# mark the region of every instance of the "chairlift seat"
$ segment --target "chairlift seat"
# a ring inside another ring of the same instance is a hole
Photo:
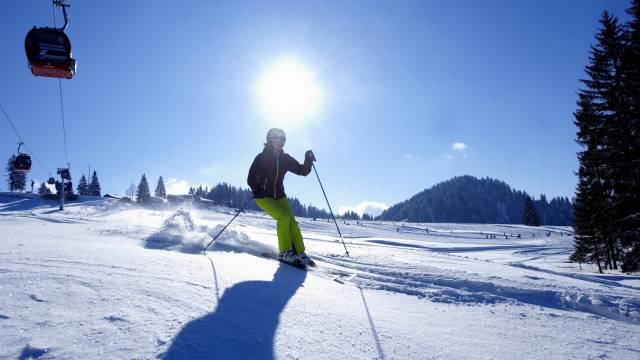
[[[31,170],[31,166],[32,164],[30,156],[26,154],[20,154],[15,157],[13,164],[13,171],[20,172],[27,172]]]
[[[69,169],[59,169],[59,172],[58,172],[63,180],[71,181],[71,177]]]
[[[28,33],[25,39],[25,50],[31,71],[34,76],[39,76],[71,79],[76,71],[76,61],[72,58],[71,47],[71,43],[67,35],[60,29],[44,27],[42,28],[33,27]]]

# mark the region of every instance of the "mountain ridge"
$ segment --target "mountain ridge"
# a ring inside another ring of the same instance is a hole
[[[523,220],[524,200],[530,196],[526,192],[514,189],[504,181],[487,177],[479,178],[469,175],[461,175],[436,184],[388,208],[376,219],[398,221],[406,220],[414,222],[447,222],[520,224]],[[533,199],[534,206],[539,216],[541,225],[573,225],[573,216],[572,203],[567,197],[556,197],[548,201],[545,195],[541,195],[539,199]]]

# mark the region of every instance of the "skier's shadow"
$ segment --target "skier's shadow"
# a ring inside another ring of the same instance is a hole
[[[274,359],[273,347],[275,334],[279,321],[279,316],[288,302],[305,281],[306,272],[281,264],[270,281],[248,281],[239,283],[224,291],[214,312],[192,321],[184,326],[162,358],[170,359]]]

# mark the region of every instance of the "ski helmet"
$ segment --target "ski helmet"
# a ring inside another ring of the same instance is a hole
[[[272,139],[280,138],[284,140],[286,140],[286,136],[283,130],[278,128],[273,128],[269,130],[266,137],[267,142],[268,142]]]

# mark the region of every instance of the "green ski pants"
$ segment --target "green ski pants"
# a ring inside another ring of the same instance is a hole
[[[304,252],[305,248],[302,235],[295,217],[286,197],[281,198],[276,200],[268,197],[256,199],[257,205],[264,211],[277,221],[277,232],[279,249],[281,252],[285,252],[293,248],[298,254]]]

